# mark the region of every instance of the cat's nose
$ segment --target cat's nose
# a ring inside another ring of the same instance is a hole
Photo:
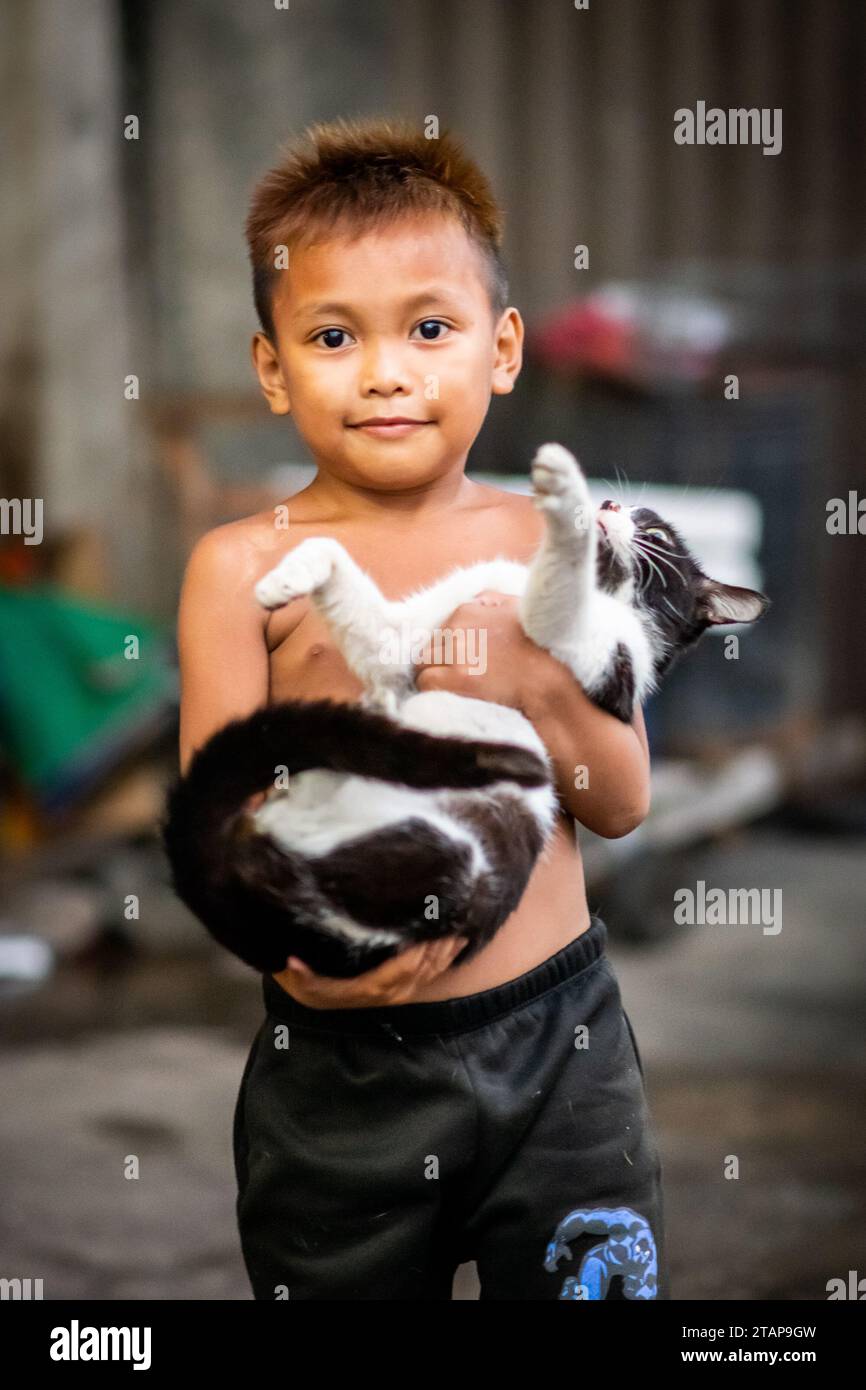
[[[601,503],[601,510],[612,510],[618,512],[621,510],[621,504],[612,500],[608,499]]]

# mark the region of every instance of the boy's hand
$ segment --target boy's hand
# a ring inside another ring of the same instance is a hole
[[[544,675],[541,667],[553,660],[527,636],[518,619],[518,597],[487,590],[461,606],[451,615],[440,631],[450,633],[450,639],[443,642],[442,653],[465,657],[462,661],[454,660],[439,664],[434,661],[420,664],[415,675],[418,692],[442,690],[522,709],[528,685]],[[435,639],[431,655],[437,656]]]
[[[437,940],[424,942],[411,947],[372,969],[352,979],[341,979],[315,974],[306,964],[291,956],[286,969],[275,975],[279,982],[298,1002],[309,1007],[322,1009],[370,1007],[411,1002],[418,987],[442,974],[468,942],[467,937],[449,936]]]

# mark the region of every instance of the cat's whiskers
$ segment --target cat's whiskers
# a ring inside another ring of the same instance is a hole
[[[621,490],[618,481],[615,483],[608,478],[603,478],[601,480],[607,490],[615,499],[617,495]]]
[[[638,569],[639,573],[645,571],[646,579],[639,588],[637,597],[641,597],[645,592],[652,577],[652,571],[645,562],[646,556],[638,549],[635,554],[638,561]]]
[[[619,498],[621,505],[626,506],[625,492],[625,488],[628,484],[623,472],[623,477],[624,481],[620,481],[620,470],[617,464],[616,469],[617,480],[619,489]]]
[[[641,485],[641,490],[639,496],[629,503],[629,509],[632,511],[637,510],[641,508],[648,484],[645,480]]]
[[[677,552],[673,551],[668,548],[663,548],[659,543],[650,541],[643,533],[638,532],[637,537],[641,544],[652,550],[656,553],[660,553],[666,556],[674,556],[678,558],[688,558],[687,552]]]
[[[647,552],[638,547],[638,553],[641,554],[651,568],[658,576],[661,581],[664,588],[668,586],[664,575]]]
[[[663,587],[667,588],[665,577],[658,569],[650,555],[639,544],[636,549],[639,567],[644,561],[648,567],[646,582],[639,588],[638,597],[642,596],[646,589],[653,572],[657,573],[662,581]],[[661,600],[675,618],[679,619],[680,616],[666,595],[662,595]]]
[[[612,495],[615,498],[619,501],[621,506],[628,509],[630,505],[627,501],[626,496],[626,490],[630,485],[623,472],[622,480],[620,477],[620,470],[618,465],[616,465],[616,481],[615,483],[605,476],[601,481]]]
[[[638,572],[646,574],[646,581],[641,587],[640,592],[643,593],[652,577],[652,571],[649,566],[648,558],[640,548],[635,547],[634,552],[638,565]]]
[[[668,558],[668,554],[664,553],[651,545],[642,538],[637,540],[637,545],[647,553],[652,553],[656,559],[667,565],[669,569],[673,571],[682,582],[684,582],[682,574],[679,568]]]
[[[679,579],[682,584],[683,581],[682,575],[679,570],[679,569],[664,557],[656,552],[653,551],[654,559],[664,565]]]

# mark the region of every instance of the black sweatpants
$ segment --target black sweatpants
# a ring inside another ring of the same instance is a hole
[[[246,1266],[256,1299],[450,1299],[454,1270],[464,1261],[477,1260],[482,1299],[519,1300],[668,1298],[660,1160],[646,1099],[641,1062],[606,948],[607,926],[596,916],[587,931],[539,966],[504,984],[463,998],[371,1008],[320,1010],[300,1005],[268,975],[262,977],[266,1016],[254,1041],[242,1079],[234,1120],[238,1223]]]

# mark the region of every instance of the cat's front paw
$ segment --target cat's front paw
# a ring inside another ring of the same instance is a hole
[[[589,513],[589,492],[585,478],[578,462],[568,449],[558,443],[552,442],[540,446],[532,462],[531,469],[535,505],[539,510],[577,517],[578,510]]]
[[[532,461],[532,486],[535,490],[535,502],[543,509],[556,509],[567,504],[575,492],[584,492],[585,482],[579,461],[560,443],[543,443]]]
[[[297,598],[311,594],[321,587],[331,575],[332,559],[327,550],[312,539],[303,542],[257,583],[254,590],[257,601],[266,609],[278,608]]]

